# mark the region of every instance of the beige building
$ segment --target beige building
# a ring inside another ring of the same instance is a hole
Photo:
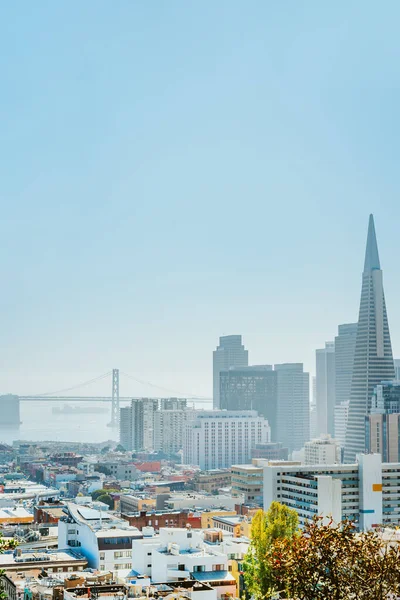
[[[245,465],[233,465],[231,468],[231,476],[232,496],[244,495],[244,503],[254,503],[261,504],[263,493],[263,468],[254,464],[247,464]],[[264,464],[268,464],[266,460]]]
[[[231,473],[230,469],[216,469],[209,471],[203,471],[196,474],[194,481],[194,487],[196,491],[203,491],[209,493],[217,491],[221,488],[228,487],[231,485]]]

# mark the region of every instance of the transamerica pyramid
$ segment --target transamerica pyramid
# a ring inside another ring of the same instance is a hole
[[[365,452],[365,415],[370,412],[372,394],[375,386],[382,381],[393,380],[395,376],[390,335],[384,295],[382,271],[380,265],[373,215],[369,216],[369,224],[362,285],[360,307],[351,387],[344,459],[346,463],[356,462],[356,454]]]

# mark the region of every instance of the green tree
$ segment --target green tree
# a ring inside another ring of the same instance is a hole
[[[108,494],[101,494],[97,499],[97,501],[102,502],[108,505],[110,509],[113,508],[114,504],[112,497]]]
[[[100,496],[104,495],[108,495],[111,493],[116,493],[119,491],[115,489],[100,489],[93,491],[92,494],[91,494],[93,502],[94,501],[98,500]]]
[[[118,452],[126,452],[126,449],[120,444],[118,445],[117,446],[115,450]]]
[[[273,502],[267,512],[261,510],[256,513],[251,523],[251,544],[243,564],[246,589],[251,596],[258,599],[271,597],[278,587],[273,568],[274,541],[286,539],[290,544],[298,529],[298,517],[296,511],[277,502]]]

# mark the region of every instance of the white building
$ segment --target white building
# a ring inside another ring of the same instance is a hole
[[[268,508],[272,501],[277,501],[297,510],[301,526],[314,516],[332,517],[335,522],[345,519],[355,522],[361,530],[367,530],[379,525],[398,525],[400,518],[400,463],[382,463],[380,454],[363,454],[358,456],[358,464],[314,466],[293,466],[283,463],[271,464],[264,468],[264,507]]]
[[[321,435],[321,437],[306,443],[305,446],[304,459],[305,465],[324,465],[337,464],[341,462],[341,448],[338,442],[328,434],[326,435]]]
[[[161,451],[168,455],[175,454],[181,450],[183,446],[183,440],[184,428],[188,419],[192,416],[193,410],[186,408],[180,409],[161,409],[155,412],[154,417],[154,450]]]
[[[149,398],[133,399],[130,407],[125,407],[120,409],[120,444],[127,450],[131,451],[150,450],[154,450],[154,415],[158,408],[158,400]]]
[[[58,548],[75,548],[87,558],[89,567],[103,571],[111,571],[116,578],[124,578],[132,571],[132,542],[144,535],[136,528],[129,525],[128,521],[118,519],[112,515],[89,508],[70,503],[67,506],[67,514],[59,521],[58,528],[59,534]]]
[[[150,536],[133,542],[133,571],[150,576],[153,583],[183,580],[192,578],[205,582],[212,582],[213,587],[217,587],[217,598],[231,594],[236,598],[236,586],[234,578],[229,574],[227,554],[221,551],[218,545],[209,545],[204,543],[202,530],[196,531],[185,528],[161,528],[159,535],[154,535],[152,528],[147,528],[143,533]]]
[[[255,411],[196,411],[193,415],[191,420],[186,423],[184,435],[183,460],[185,464],[199,465],[201,469],[207,471],[213,469],[230,468],[232,464],[245,464],[251,462],[251,450],[258,444],[270,442],[271,434],[270,427],[267,420]]]

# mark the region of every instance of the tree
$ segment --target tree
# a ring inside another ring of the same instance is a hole
[[[274,541],[286,539],[289,545],[298,530],[298,517],[296,511],[277,502],[273,502],[267,512],[260,510],[254,516],[251,526],[251,544],[243,564],[246,589],[249,594],[257,599],[270,597],[275,592],[277,584],[273,570],[273,559]]]
[[[98,502],[102,502],[108,505],[110,509],[113,508],[114,504],[112,497],[108,494],[101,494],[97,499]]]
[[[98,500],[100,496],[104,495],[108,495],[111,493],[116,493],[119,491],[115,489],[100,489],[93,491],[92,494],[91,494],[93,502],[94,501]]]
[[[120,444],[118,445],[117,446],[115,450],[117,451],[115,452],[126,452],[126,449]]]
[[[400,592],[400,571],[398,567],[400,559],[400,542],[395,532],[389,541],[379,531],[356,532],[354,524],[344,521],[336,525],[332,521],[325,526],[321,517],[315,517],[313,521],[308,523],[300,535],[293,538],[290,543],[285,539],[275,540],[272,555],[272,567],[281,596],[301,600],[347,600],[351,599],[374,600],[387,600],[390,596],[397,597]]]

